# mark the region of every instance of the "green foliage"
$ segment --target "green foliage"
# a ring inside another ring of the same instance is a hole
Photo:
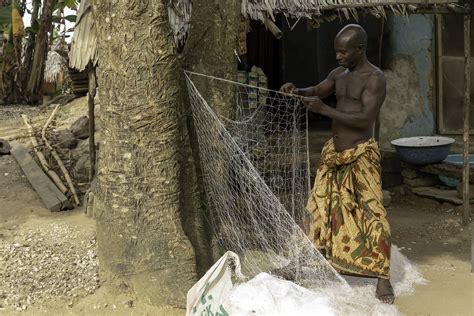
[[[12,24],[12,9],[11,5],[6,5],[8,6],[1,7],[0,10],[0,31],[4,32],[5,33],[10,33]]]
[[[67,8],[74,10],[77,10],[77,8],[79,1],[73,0],[61,0],[57,2],[55,7],[54,10],[62,9]]]
[[[21,16],[24,11],[24,6],[20,5],[19,0],[13,0],[11,4],[4,6],[0,8],[0,32],[4,33],[8,37],[13,34],[15,36],[23,36],[24,30]]]
[[[76,22],[76,20],[77,16],[75,15],[67,15],[69,16],[65,16],[64,19],[70,22]]]

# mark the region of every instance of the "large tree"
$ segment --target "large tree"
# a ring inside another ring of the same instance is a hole
[[[39,23],[39,29],[33,40],[35,44],[33,56],[32,54],[31,68],[27,68],[28,74],[28,78],[25,91],[26,100],[31,103],[38,103],[42,102],[43,92],[44,72],[48,49],[49,40],[49,36],[48,32],[51,28],[52,24],[52,19],[54,10],[58,0],[45,0],[42,5],[42,11]]]
[[[193,4],[190,33],[182,54],[181,65],[183,69],[231,80],[236,80],[237,72],[237,59],[234,51],[238,46],[238,35],[241,16],[240,12],[241,2],[233,0],[195,0]],[[204,189],[202,175],[200,168],[199,150],[188,97],[186,91],[184,78],[181,82],[182,86],[185,116],[186,120],[184,127],[185,141],[189,141],[189,146],[184,146],[185,154],[183,163],[186,173],[188,186],[184,187],[184,193],[188,204],[183,209],[184,228],[192,243],[196,252],[198,274],[202,275],[218,257],[217,242],[211,233],[215,230],[211,222],[212,213],[209,208]],[[219,84],[219,82],[193,76],[192,79],[206,100],[210,102],[219,113],[231,118],[234,111],[234,92],[230,84]]]
[[[237,31],[240,18],[240,2],[231,0],[219,1],[194,0],[192,24],[183,63],[179,64],[165,7],[170,2],[163,0],[135,1],[95,1],[94,12],[98,32],[99,52],[98,82],[103,134],[99,155],[98,187],[94,201],[94,212],[97,218],[97,234],[102,275],[128,281],[138,295],[157,305],[184,305],[186,292],[215,259],[210,250],[209,228],[203,219],[204,195],[195,175],[199,173],[197,153],[191,154],[190,145],[196,145],[190,118],[191,114],[181,67],[205,72],[210,69],[212,74],[235,78],[236,68],[234,53],[237,41]],[[228,94],[215,91],[215,100],[229,100]]]
[[[97,217],[97,235],[102,273],[128,280],[138,295],[152,303],[167,305],[183,305],[186,292],[196,280],[194,251],[182,228],[180,212],[183,203],[181,178],[180,151],[182,138],[179,124],[182,120],[177,101],[179,94],[179,69],[165,3],[161,0],[139,1],[97,1],[94,9],[99,41],[99,66],[98,79],[103,137],[99,155],[98,189],[94,203],[94,211]]]

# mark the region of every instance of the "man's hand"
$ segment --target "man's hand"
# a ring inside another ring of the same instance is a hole
[[[301,100],[306,107],[312,112],[319,113],[322,111],[324,104],[320,98],[318,97],[302,97]]]
[[[280,89],[279,91],[284,93],[291,94],[298,94],[298,90],[300,90],[296,88],[296,86],[292,83],[285,83]]]

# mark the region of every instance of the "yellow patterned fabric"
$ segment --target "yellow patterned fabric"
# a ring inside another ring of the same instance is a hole
[[[389,226],[386,216],[386,211],[382,203],[380,156],[377,142],[372,139],[353,148],[340,152],[336,152],[332,138],[324,146],[314,186],[307,205],[307,210],[311,216],[309,236],[318,248],[322,250],[333,267],[343,273],[347,273],[382,278],[389,278],[390,254],[391,239]]]

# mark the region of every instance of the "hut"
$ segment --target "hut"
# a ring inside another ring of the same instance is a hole
[[[469,170],[468,161],[470,132],[474,131],[473,106],[470,100],[473,89],[470,83],[471,70],[470,35],[472,31],[470,1],[442,0],[340,0],[336,1],[324,0],[242,0],[241,12],[244,19],[250,21],[250,28],[243,27],[245,34],[241,38],[243,69],[249,70],[254,66],[260,67],[267,76],[269,88],[277,88],[282,82],[293,81],[300,86],[313,85],[322,79],[335,64],[332,49],[332,40],[341,23],[347,23],[354,20],[365,26],[369,34],[369,58],[373,63],[388,69],[386,73],[388,80],[388,94],[376,130],[382,149],[391,152],[390,140],[399,137],[441,134],[454,134],[458,141],[457,150],[464,154],[463,188],[464,218],[466,222],[469,215]],[[85,0],[81,4],[78,15],[77,31],[71,52],[71,66],[81,69],[90,62],[97,63],[96,42],[92,20],[89,2]],[[190,0],[171,0],[169,4],[169,17],[178,47],[182,46],[186,38],[192,8]],[[329,121],[320,117],[313,117],[315,139],[323,139],[329,136]],[[400,173],[400,166],[390,170],[395,175]],[[454,90],[448,86],[453,84],[461,89]],[[464,120],[463,129],[458,123]],[[282,36],[281,41],[273,38]]]
[[[45,64],[44,79],[44,99],[49,99],[53,95],[60,89],[64,88],[65,84],[68,79],[68,62],[66,57],[68,52],[68,49],[66,44],[60,40],[53,43],[53,44],[48,52]]]

